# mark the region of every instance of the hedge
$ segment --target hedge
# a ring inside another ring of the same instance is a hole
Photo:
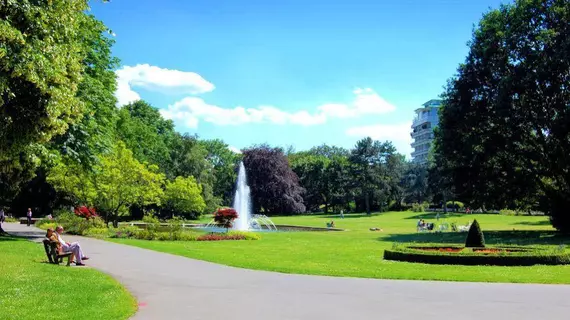
[[[423,252],[415,250],[412,248],[406,248],[402,249],[393,249],[384,251],[384,260],[390,260],[419,263],[434,264],[463,265],[483,265],[506,266],[528,266],[540,264],[543,265],[559,265],[570,264],[570,255],[563,252],[553,252],[535,249],[521,252],[512,252],[505,254],[500,253],[494,254],[479,254],[471,252],[451,253],[432,251],[427,251]]]

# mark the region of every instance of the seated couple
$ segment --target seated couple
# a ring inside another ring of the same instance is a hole
[[[48,228],[46,236],[49,240],[55,242],[57,246],[58,251],[65,253],[70,252],[72,253],[71,260],[75,262],[76,266],[83,266],[86,265],[81,262],[84,260],[88,260],[88,257],[84,256],[80,244],[77,242],[69,243],[64,241],[61,236],[63,232],[63,226],[58,226],[55,231],[51,228]]]

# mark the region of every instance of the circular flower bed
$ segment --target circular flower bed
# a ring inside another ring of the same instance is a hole
[[[570,255],[563,250],[548,250],[532,247],[494,247],[468,248],[456,246],[395,246],[394,248],[384,251],[384,259],[389,260],[434,264],[473,265],[519,266],[527,266],[539,264],[552,265],[570,264]]]

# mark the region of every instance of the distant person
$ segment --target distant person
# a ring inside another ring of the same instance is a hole
[[[83,255],[83,253],[80,244],[77,242],[69,243],[64,241],[61,236],[63,232],[64,231],[62,226],[59,226],[56,228],[57,240],[60,244],[63,252],[72,252],[75,257],[76,261],[76,266],[84,266],[84,265],[81,260],[88,260],[89,258]]]
[[[0,208],[0,232],[3,232],[2,226],[2,222],[3,224],[5,220],[5,213],[3,208]]]
[[[340,218],[343,219],[344,219],[344,213],[342,209],[340,211]]]
[[[32,212],[31,208],[28,208],[27,215],[27,226],[30,226],[32,223]]]
[[[440,217],[439,213],[439,211],[436,215],[436,219],[438,222]]]

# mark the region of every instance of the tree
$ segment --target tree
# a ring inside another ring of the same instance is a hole
[[[331,195],[331,190],[328,180],[327,169],[330,162],[326,157],[313,155],[307,152],[300,152],[302,153],[293,154],[288,157],[292,169],[299,178],[300,184],[305,190],[303,197],[304,203],[308,211],[314,211],[319,209],[321,205],[324,205],[324,211],[328,212]]]
[[[394,156],[395,152],[394,146],[389,142],[382,143],[378,141],[374,141],[369,137],[358,141],[355,147],[351,152],[350,160],[353,165],[353,172],[356,185],[364,199],[366,214],[371,215],[371,209],[370,200],[374,193],[378,196],[380,196],[379,192],[386,192],[388,188],[388,182],[386,178],[388,173],[387,164],[390,158]]]
[[[157,109],[144,101],[140,100],[126,105],[121,108],[117,125],[117,134],[119,139],[125,142],[126,146],[133,151],[133,155],[138,161],[156,164],[166,174],[171,178],[175,177],[172,171],[172,162],[171,155],[177,136],[172,121],[164,119]]]
[[[570,5],[569,1],[549,0],[518,0],[514,4],[502,6],[485,14],[473,36],[465,63],[459,66],[457,75],[450,80],[443,96],[444,100],[440,120],[440,130],[436,131],[436,150],[453,180],[456,193],[463,199],[477,206],[540,208],[550,213],[554,227],[562,231],[570,231],[570,173],[567,165],[570,161],[570,80],[568,76],[570,69]]]
[[[207,161],[212,165],[214,178],[213,189],[214,196],[221,199],[223,205],[231,205],[233,198],[233,193],[234,187],[237,177],[236,169],[241,159],[241,156],[230,150],[228,145],[221,140],[217,139],[213,140],[200,140],[199,143],[207,152]]]
[[[208,151],[205,147],[201,145],[197,137],[184,134],[176,139],[171,151],[172,163],[172,170],[170,175],[175,177],[180,176],[186,177],[193,176],[202,188],[202,196],[206,204],[206,207],[203,213],[213,213],[220,205],[222,200],[214,195],[214,184],[216,180],[213,164],[208,161]]]
[[[136,205],[160,204],[160,200],[163,196],[164,175],[157,172],[157,165],[148,166],[137,161],[130,150],[125,147],[124,143],[119,142],[110,153],[102,156],[98,164],[91,170],[86,170],[77,163],[68,163],[60,162],[51,170],[47,180],[59,190],[73,196],[77,204],[96,207],[104,218],[106,223],[112,222],[117,228],[119,216],[127,214],[130,207]]]
[[[243,150],[243,160],[251,190],[254,210],[258,212],[263,212],[267,214],[283,213],[288,214],[305,212],[305,207],[302,197],[304,190],[299,184],[299,179],[289,166],[287,159],[282,149],[278,148],[272,148],[266,145],[262,145]]]
[[[63,133],[67,128],[68,124],[76,121],[81,113],[83,104],[76,94],[81,79],[83,68],[81,63],[88,49],[83,42],[81,29],[86,18],[84,12],[88,7],[86,0],[55,0],[48,2],[23,0],[19,1],[4,1],[0,9],[1,22],[0,26],[0,106],[0,154],[17,154],[23,147],[36,143],[46,143],[54,134]]]
[[[173,182],[167,181],[164,192],[162,203],[165,208],[171,212],[173,217],[175,214],[188,216],[189,217],[197,217],[202,213],[206,206],[206,205],[201,195],[202,193],[201,187],[193,177],[177,177]]]
[[[474,220],[470,227],[466,238],[465,247],[468,248],[481,248],[485,247],[485,242],[483,233],[477,221],[478,220]]]

